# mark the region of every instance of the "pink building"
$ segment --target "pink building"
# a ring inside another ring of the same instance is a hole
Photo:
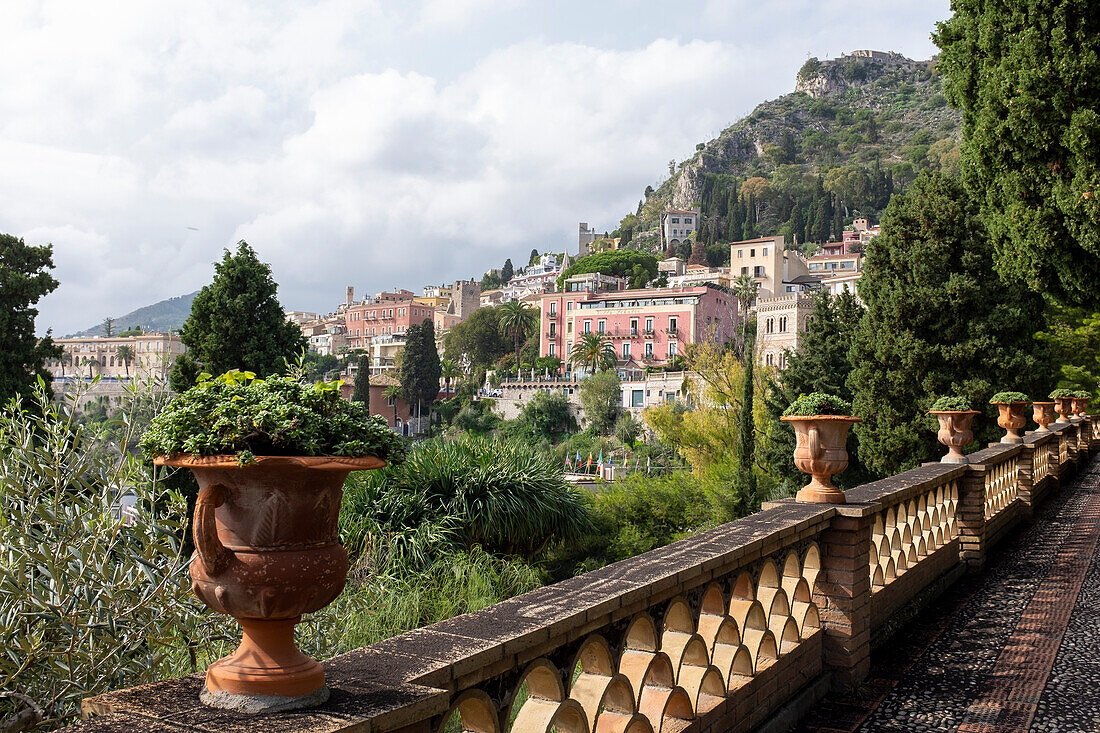
[[[734,336],[738,310],[736,298],[725,289],[708,284],[696,287],[669,288],[595,292],[583,290],[545,294],[541,296],[540,356],[557,356],[566,362],[573,345],[587,333],[599,333],[614,344],[619,369],[640,369],[646,366],[662,366],[682,352],[687,344],[709,340],[725,342]]]
[[[409,295],[408,299],[392,299],[395,294],[382,292],[378,297],[348,305],[344,312],[346,329],[346,339],[348,347],[352,349],[369,348],[372,337],[387,335],[404,335],[410,325],[422,323],[425,319],[435,320],[435,309],[431,306],[412,300],[410,291],[403,291]]]

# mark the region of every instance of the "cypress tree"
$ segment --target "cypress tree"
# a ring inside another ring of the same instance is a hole
[[[745,348],[742,403],[739,419],[739,428],[737,452],[738,489],[746,514],[753,512],[757,506],[757,483],[754,469],[755,457],[755,431],[753,404],[754,396],[754,378],[753,373],[755,360],[750,339]]]
[[[514,274],[514,269],[510,258],[507,258],[501,271],[501,278],[502,284],[506,283],[511,280]]]
[[[415,414],[422,417],[425,406],[429,412],[439,392],[441,372],[441,366],[435,340],[434,326],[431,320],[425,319],[421,325],[414,324],[409,326],[406,333],[406,341],[403,351],[398,376],[403,396],[410,405],[416,404],[419,408]]]
[[[357,369],[352,397],[352,401],[362,402],[367,405],[369,410],[370,368],[370,358],[365,355],[361,355],[358,360]]]
[[[1004,285],[994,272],[992,247],[972,205],[957,182],[939,173],[924,172],[917,178],[907,193],[893,196],[882,220],[882,234],[868,245],[859,292],[867,308],[855,333],[850,359],[854,366],[848,380],[855,413],[865,421],[855,426],[861,462],[876,474],[889,475],[942,455],[935,438],[935,420],[925,413],[938,396],[957,394],[985,413],[975,421],[975,434],[980,442],[999,438],[994,411],[987,403],[992,394],[1005,388],[1035,395],[1044,394],[1052,374],[1041,346],[1032,335],[1042,323],[1042,299],[1033,293]]]

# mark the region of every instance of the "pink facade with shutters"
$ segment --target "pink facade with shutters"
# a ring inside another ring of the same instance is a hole
[[[686,344],[709,340],[724,343],[733,337],[738,316],[738,305],[735,297],[724,289],[709,286],[631,290],[610,292],[562,292],[542,295],[540,311],[540,356],[556,356],[567,362],[570,350],[587,333],[601,333],[614,345],[618,368],[661,366],[677,355],[681,355]]]

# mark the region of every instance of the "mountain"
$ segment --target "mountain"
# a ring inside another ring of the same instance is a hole
[[[147,331],[161,331],[178,330],[190,315],[192,303],[199,291],[175,297],[142,307],[114,319],[116,333],[135,327],[140,327]],[[99,324],[70,336],[78,337],[103,336],[104,332],[102,322]]]
[[[681,163],[657,190],[648,187],[637,212],[625,217],[615,235],[627,238],[631,246],[652,251],[659,249],[658,220],[663,209],[701,207],[703,216],[698,238],[712,248],[711,265],[721,256],[720,242],[783,233],[789,242],[811,251],[813,243],[839,238],[844,225],[858,214],[876,220],[894,191],[903,190],[924,167],[957,171],[961,115],[948,105],[934,60],[916,61],[893,52],[857,51],[832,60],[809,59],[798,72],[794,92],[758,105],[751,114],[722,131],[715,139],[697,145],[694,155]]]

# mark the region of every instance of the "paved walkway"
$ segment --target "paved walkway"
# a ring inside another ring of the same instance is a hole
[[[871,675],[861,687],[845,697],[830,696],[813,710],[800,730],[804,733],[843,733],[882,731],[956,731],[960,733],[1006,733],[1020,731],[1079,733],[1100,732],[1100,456],[1065,488],[1052,494],[1039,511],[1034,524],[1006,540],[980,576],[963,578],[892,640],[873,654]]]

